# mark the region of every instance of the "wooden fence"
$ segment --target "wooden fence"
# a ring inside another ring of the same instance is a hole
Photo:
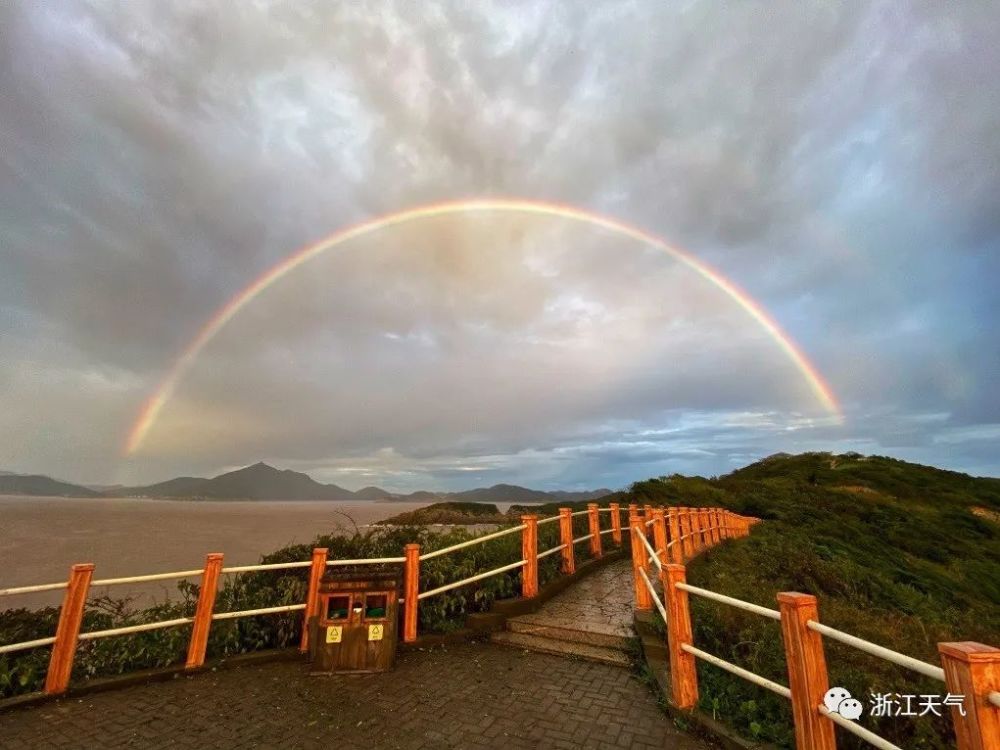
[[[636,607],[640,610],[658,609],[667,626],[672,704],[681,709],[692,710],[698,701],[696,660],[702,660],[780,695],[791,702],[797,749],[802,750],[835,750],[835,724],[882,749],[902,750],[853,721],[828,710],[822,701],[829,686],[822,638],[827,637],[946,683],[948,692],[965,696],[964,706],[951,708],[959,750],[1000,750],[1000,649],[976,642],[938,643],[942,667],[929,664],[821,624],[815,596],[789,591],[777,594],[778,609],[771,609],[687,584],[684,561],[728,539],[746,537],[759,520],[718,508],[655,507],[630,504],[627,509]],[[563,575],[576,571],[574,545],[587,542],[591,557],[601,558],[607,534],[615,546],[623,545],[622,507],[615,502],[604,508],[593,502],[583,511],[562,508],[556,516],[522,515],[518,525],[446,547],[421,553],[420,544],[406,544],[400,557],[327,560],[327,548],[314,548],[311,561],[224,567],[222,553],[207,554],[204,568],[139,576],[93,580],[94,564],[73,564],[66,582],[0,589],[0,597],[65,589],[56,633],[50,637],[0,646],[0,654],[52,646],[44,692],[57,696],[68,689],[78,642],[187,625],[192,629],[184,668],[197,669],[204,664],[209,632],[214,621],[296,611],[303,611],[302,651],[307,651],[307,620],[317,613],[319,584],[326,568],[343,565],[401,564],[403,568],[403,641],[416,641],[419,603],[434,595],[514,570],[521,570],[521,597],[537,597],[539,560],[558,554]],[[771,681],[695,647],[688,595],[700,596],[780,622],[789,676],[789,686]],[[195,577],[200,575],[199,595],[193,616],[91,632],[80,632],[89,588]],[[225,574],[309,568],[307,594],[304,603],[232,612],[214,612],[220,577]],[[521,560],[424,591],[419,590],[421,562],[514,534],[521,534]],[[539,526],[558,522],[559,544],[539,551]],[[586,515],[588,533],[574,538],[574,519]]]
[[[735,531],[713,517],[717,510],[679,508],[645,509],[645,518],[640,518],[637,506],[630,506],[629,528],[631,532],[636,608],[643,611],[656,607],[666,624],[670,671],[671,701],[676,707],[691,711],[698,702],[697,660],[705,661],[791,701],[797,750],[836,750],[835,725],[884,750],[903,750],[850,719],[829,710],[823,702],[829,686],[823,641],[824,636],[944,683],[948,693],[964,697],[961,704],[949,707],[959,750],[1000,750],[1000,648],[973,642],[938,643],[942,666],[935,666],[824,625],[819,620],[816,596],[795,592],[777,593],[778,609],[771,609],[687,584],[684,561],[704,549],[729,536],[745,536],[758,519],[738,519]],[[779,621],[790,685],[781,685],[695,647],[688,595],[699,596]],[[654,567],[663,593],[662,599],[650,575]],[[654,529],[652,545],[648,538],[650,525]]]

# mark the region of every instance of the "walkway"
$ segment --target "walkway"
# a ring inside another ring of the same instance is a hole
[[[631,564],[627,559],[612,563],[578,582],[546,603],[536,613],[509,618],[507,622],[507,631],[493,635],[494,642],[548,653],[579,657],[625,667],[629,663],[624,651],[629,639],[634,636],[632,625],[633,614]]]
[[[634,601],[631,560],[622,560],[610,564],[591,575],[577,582],[565,591],[544,604],[535,614],[515,618],[523,622],[533,622],[544,626],[564,628],[626,638],[634,636],[632,625]]]
[[[308,677],[301,662],[285,661],[218,671],[0,713],[0,746],[14,750],[41,748],[279,748],[435,748],[504,748],[666,748],[674,750],[702,750],[705,746],[676,730],[647,687],[622,668],[484,644],[469,644],[430,651],[401,654],[393,672],[379,675]]]

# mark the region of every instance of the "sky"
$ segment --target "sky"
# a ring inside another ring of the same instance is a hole
[[[981,475],[1000,476],[1000,86],[1000,6],[975,2],[453,2],[53,2],[0,3],[0,469],[94,483],[143,483],[180,475],[209,475],[262,460],[354,489],[374,483],[391,490],[455,489],[509,482],[544,488],[625,487],[634,480],[677,472],[718,475],[777,451],[854,451],[892,456]],[[655,247],[583,222],[516,211],[470,212],[415,219],[337,245],[288,272],[247,301],[186,366],[135,451],[125,449],[144,408],[207,323],[243,290],[297,250],[358,222],[441,201],[492,198],[566,204],[646,231],[712,268],[764,310],[828,385],[839,409],[831,413],[775,336],[718,286]]]

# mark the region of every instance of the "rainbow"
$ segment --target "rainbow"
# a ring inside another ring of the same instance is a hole
[[[297,250],[269,269],[223,305],[202,327],[180,354],[156,389],[144,403],[125,443],[124,454],[129,457],[138,450],[181,380],[202,350],[236,314],[267,288],[309,260],[332,248],[369,234],[413,221],[456,214],[484,212],[512,212],[573,220],[610,231],[661,250],[723,291],[767,332],[801,373],[823,408],[839,420],[841,416],[838,403],[829,385],[792,339],[764,309],[745,292],[703,261],[647,232],[606,216],[564,204],[516,199],[474,199],[452,201],[419,206],[373,218],[342,229],[315,243]]]

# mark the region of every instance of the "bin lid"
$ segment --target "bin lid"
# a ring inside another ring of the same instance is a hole
[[[402,567],[397,564],[352,564],[331,567],[321,579],[321,587],[325,589],[336,588],[338,584],[348,584],[367,583],[372,588],[398,588],[402,579]]]

